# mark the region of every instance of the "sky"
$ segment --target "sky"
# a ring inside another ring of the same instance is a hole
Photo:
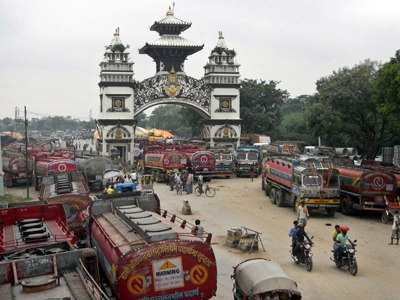
[[[17,107],[21,118],[26,105],[28,118],[40,118],[46,116],[68,116],[88,121],[90,115],[96,119],[100,110],[98,85],[100,70],[99,64],[103,59],[105,48],[111,42],[115,28],[119,28],[122,42],[130,45],[131,57],[134,63],[134,79],[140,81],[153,76],[156,71],[155,64],[149,56],[138,53],[137,49],[158,38],[158,33],[149,30],[153,23],[164,18],[169,7],[175,3],[175,17],[192,23],[191,27],[180,35],[186,39],[204,45],[204,49],[189,57],[185,64],[186,75],[200,79],[204,74],[204,67],[212,50],[218,41],[218,32],[222,31],[228,47],[237,51],[236,61],[240,64],[241,79],[256,79],[280,81],[278,88],[289,91],[291,98],[306,94],[315,94],[315,81],[345,66],[352,67],[368,58],[385,63],[400,49],[400,1],[377,0],[280,0],[241,0],[177,0],[173,1],[159,0],[116,0],[112,1],[94,0],[77,1],[31,0],[13,0],[0,2],[0,119],[14,116]]]

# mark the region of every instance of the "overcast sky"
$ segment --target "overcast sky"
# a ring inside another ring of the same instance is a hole
[[[228,48],[236,50],[242,78],[281,81],[279,87],[288,91],[292,98],[304,94],[315,94],[315,81],[344,66],[353,66],[368,58],[386,63],[400,47],[400,1],[374,0],[279,0],[249,0],[245,1],[233,0],[175,0],[175,17],[193,23],[181,36],[191,41],[205,45],[203,50],[189,57],[185,64],[186,75],[201,79],[210,52],[217,43],[219,30],[223,32]],[[174,1],[158,0],[70,1],[43,0],[5,0],[0,2],[0,49],[1,53],[0,76],[0,118],[14,117],[15,106],[19,108],[21,118],[26,105],[29,118],[47,116],[68,116],[88,120],[90,108],[95,119],[99,115],[99,64],[103,58],[105,45],[110,43],[115,29],[119,26],[122,43],[131,45],[131,57],[134,62],[135,79],[141,81],[155,74],[155,63],[146,55],[139,55],[137,49],[158,38],[158,33],[148,30],[153,23],[164,18],[169,7]]]

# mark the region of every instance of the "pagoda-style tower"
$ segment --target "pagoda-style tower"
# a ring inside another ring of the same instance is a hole
[[[172,70],[178,74],[181,72],[184,73],[184,63],[188,56],[193,54],[203,49],[204,45],[194,43],[180,36],[181,33],[191,27],[191,23],[176,18],[170,8],[167,13],[165,18],[153,24],[150,28],[151,31],[159,32],[160,38],[155,41],[147,44],[139,50],[139,54],[146,54],[153,58],[156,63],[156,73],[159,74],[164,72],[169,74]]]
[[[205,72],[205,83],[212,88],[211,97],[211,119],[204,121],[205,127],[205,137],[209,138],[211,146],[217,147],[226,146],[231,146],[235,148],[240,144],[241,127],[240,110],[240,84],[239,79],[240,75],[239,70],[240,65],[235,60],[236,52],[229,49],[221,32],[219,32],[219,38],[216,46],[211,52],[208,63],[204,66]]]
[[[100,90],[100,111],[99,118],[96,122],[100,134],[99,145],[99,150],[105,155],[110,153],[110,147],[116,147],[121,151],[122,161],[133,161],[132,152],[134,145],[134,126],[136,121],[134,119],[134,97],[132,80],[134,75],[133,68],[133,63],[129,56],[129,46],[123,44],[119,35],[119,29],[117,29],[110,44],[106,48],[103,61],[100,64],[100,80],[99,84]]]

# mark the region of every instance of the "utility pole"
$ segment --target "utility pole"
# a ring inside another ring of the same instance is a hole
[[[29,174],[29,166],[28,159],[29,155],[28,148],[28,139],[27,130],[28,124],[27,117],[26,106],[24,107],[25,121],[25,156],[26,162],[25,167],[26,165],[27,186],[27,199],[29,199],[29,184],[32,179]]]

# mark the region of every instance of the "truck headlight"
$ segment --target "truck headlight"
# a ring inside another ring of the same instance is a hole
[[[304,201],[307,202],[311,199],[308,198],[304,198]]]

